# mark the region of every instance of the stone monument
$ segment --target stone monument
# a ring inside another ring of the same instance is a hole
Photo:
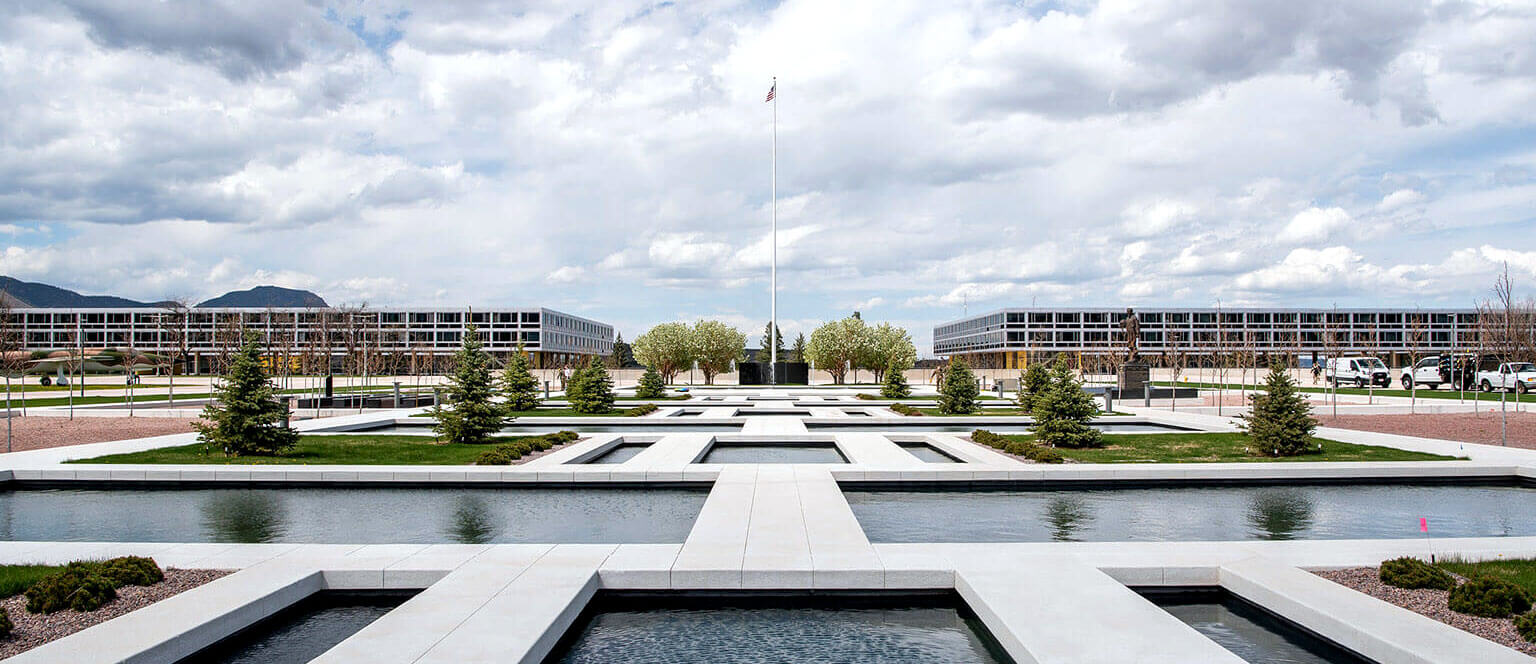
[[[1150,384],[1150,366],[1140,357],[1139,350],[1140,321],[1133,309],[1127,308],[1125,317],[1121,323],[1126,342],[1126,357],[1119,369],[1117,380],[1118,396],[1122,399],[1130,397],[1147,397]]]

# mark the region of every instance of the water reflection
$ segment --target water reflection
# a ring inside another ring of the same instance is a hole
[[[1046,518],[1049,523],[1054,541],[1077,541],[1075,534],[1082,529],[1091,525],[1093,521],[1093,512],[1086,502],[1079,496],[1060,496],[1052,499],[1046,504]]]
[[[215,492],[202,503],[203,524],[212,537],[213,541],[239,543],[262,543],[277,540],[286,532],[287,511],[285,505],[276,492],[264,491]]]
[[[463,495],[455,498],[451,523],[447,532],[448,537],[458,543],[481,544],[493,542],[497,534],[496,524],[489,505],[482,495]]]
[[[1289,489],[1266,489],[1254,493],[1251,498],[1247,514],[1248,521],[1251,527],[1258,531],[1260,539],[1277,540],[1292,540],[1312,526],[1314,507],[1310,498],[1305,492]]]

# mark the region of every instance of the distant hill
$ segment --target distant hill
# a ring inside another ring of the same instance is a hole
[[[259,286],[246,290],[229,292],[218,297],[199,303],[196,307],[298,307],[325,308],[329,305],[318,295],[307,290],[291,289],[274,286]]]
[[[0,286],[11,306],[16,307],[61,308],[112,307],[126,308],[135,307],[158,307],[159,303],[147,303],[114,296],[100,295],[85,295],[69,290],[42,283],[26,282],[6,276],[0,276]]]

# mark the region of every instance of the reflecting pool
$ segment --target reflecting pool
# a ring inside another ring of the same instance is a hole
[[[1267,664],[1368,664],[1367,660],[1331,642],[1323,640],[1222,590],[1188,592],[1171,592],[1149,591],[1142,593],[1172,615],[1246,661]]]
[[[340,592],[330,591],[312,596],[179,662],[178,664],[302,664],[310,661],[362,629],[405,601],[414,593],[376,592]]]
[[[1420,538],[1419,518],[1427,518],[1433,537],[1536,536],[1536,489],[1517,486],[1438,484],[1314,484],[1275,486],[1206,486],[1124,489],[1028,490],[921,490],[845,489],[850,506],[871,541],[881,542],[1155,541]]]
[[[595,612],[573,627],[574,638],[545,661],[567,664],[652,664],[693,662],[772,663],[788,662],[858,664],[862,663],[915,662],[986,664],[1013,661],[993,642],[975,618],[952,607],[928,603],[833,606],[805,605],[794,601],[758,602],[673,603],[661,600],[638,606],[621,606]]]
[[[326,543],[419,543],[464,542],[674,543],[684,541],[706,497],[706,489],[674,488],[445,488],[264,488],[162,489],[158,488],[26,489],[0,491],[0,540],[40,541],[277,542]]]

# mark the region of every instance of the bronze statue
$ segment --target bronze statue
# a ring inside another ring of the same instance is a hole
[[[1132,362],[1139,359],[1139,337],[1140,325],[1139,320],[1132,308],[1126,308],[1126,318],[1120,323],[1124,331],[1127,348],[1126,362]]]

